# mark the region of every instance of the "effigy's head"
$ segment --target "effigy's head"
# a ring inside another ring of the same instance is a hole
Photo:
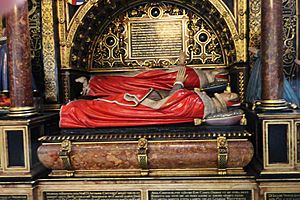
[[[227,102],[233,101],[237,101],[239,98],[238,94],[230,92],[223,92],[225,93],[221,93],[219,94],[224,101]]]

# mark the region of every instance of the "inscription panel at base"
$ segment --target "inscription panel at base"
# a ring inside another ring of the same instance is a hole
[[[26,195],[0,195],[0,200],[27,200],[28,199]]]
[[[299,200],[300,198],[300,193],[267,193],[266,196],[266,200]]]
[[[149,198],[149,200],[161,200],[165,199],[172,200],[179,200],[177,199],[184,200],[211,200],[215,199],[230,200],[232,199],[237,200],[251,200],[252,198],[252,191],[250,190],[170,190],[166,191],[150,191],[148,192]]]
[[[66,200],[64,199],[73,200],[88,200],[92,199],[103,200],[141,200],[141,192],[139,191],[64,191],[54,192],[50,191],[52,192],[44,192],[44,200]]]

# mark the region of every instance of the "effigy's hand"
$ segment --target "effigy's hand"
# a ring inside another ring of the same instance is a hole
[[[178,82],[185,83],[183,82],[187,79],[188,75],[186,75],[186,68],[184,67],[180,67],[178,70],[176,77],[175,83]]]

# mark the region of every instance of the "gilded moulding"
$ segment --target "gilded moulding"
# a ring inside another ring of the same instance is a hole
[[[67,69],[71,69],[70,64],[70,57],[71,49],[75,35],[80,24],[84,17],[93,6],[98,6],[98,0],[91,0],[82,5],[75,14],[70,23],[68,23],[66,11],[67,2],[64,0],[59,0],[57,4],[58,4],[59,31],[60,38],[61,60],[62,68]],[[237,61],[246,61],[246,38],[245,40],[246,32],[246,8],[247,4],[245,0],[240,0],[240,4],[242,7],[238,9],[240,14],[239,19],[240,24],[237,24],[237,22],[232,14],[225,4],[225,3],[219,0],[208,0],[222,15],[229,28],[233,38],[237,54]],[[243,33],[240,33],[236,27],[240,25],[244,27],[239,29]]]
[[[68,56],[66,55],[71,55],[67,53],[71,51],[66,49],[71,47],[71,44],[66,45],[67,29],[67,21],[68,23],[67,17],[68,15],[66,7],[67,7],[67,0],[58,0],[57,3],[57,7],[58,25],[58,30],[59,38],[60,50],[61,64],[61,68],[68,68],[65,66],[69,66]]]
[[[221,13],[231,32],[236,49],[237,59],[238,63],[240,61],[246,61],[246,37],[246,14],[241,15],[239,14],[238,20],[235,20],[234,16],[231,13],[223,1],[217,0],[209,0],[212,5],[217,9],[219,13]],[[246,12],[247,5],[245,0],[240,0],[238,6],[238,13],[244,13]],[[245,28],[236,28],[240,26],[242,26]],[[245,32],[239,32],[239,30],[242,31],[242,30]]]
[[[45,98],[47,102],[57,102],[58,100],[58,86],[56,80],[56,68],[57,64],[55,60],[56,57],[55,52],[54,32],[53,27],[54,27],[53,18],[53,11],[52,13],[53,4],[52,0],[43,0],[41,5],[42,9],[42,40],[43,48],[42,50],[43,54],[44,72],[45,78],[44,76],[45,84]]]
[[[249,40],[250,38],[249,45],[251,47],[255,47],[259,49],[260,49],[260,43],[261,25],[261,0],[250,0],[249,3]]]
[[[97,6],[97,4],[98,0],[90,0],[80,7],[74,16],[71,20],[71,22],[68,18],[67,7],[67,1],[65,0],[59,0],[57,3],[57,7],[59,23],[58,25],[59,27],[59,34],[61,53],[61,65],[63,69],[66,69],[71,68],[70,65],[70,60],[69,60],[71,49],[76,32],[84,17],[93,6]]]
[[[31,9],[30,9],[28,14],[29,16],[34,14],[36,12],[37,8],[37,1],[35,0],[31,0],[31,5],[32,3]]]
[[[246,15],[247,7],[247,1],[245,0],[239,0],[238,5],[238,13],[237,17],[238,19],[238,23],[237,25],[239,29],[239,38],[241,45],[239,48],[236,48],[237,52],[237,55],[241,55],[240,60],[246,62],[247,58],[247,41],[246,37],[247,33],[247,13]],[[239,52],[240,51],[242,52]]]
[[[3,24],[2,23],[2,17],[0,15],[0,37],[2,37]]]

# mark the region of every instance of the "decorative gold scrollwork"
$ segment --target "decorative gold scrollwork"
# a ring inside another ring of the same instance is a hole
[[[117,4],[111,1],[90,0],[80,7],[72,18],[66,14],[68,6],[66,1],[59,0],[61,1],[57,1],[57,12],[59,20],[59,31],[61,54],[61,67],[67,69],[81,69],[93,71],[104,70],[113,70],[122,67],[122,59],[127,66],[130,67],[140,68],[147,64],[153,65],[154,60],[148,60],[144,62],[132,62],[131,58],[126,56],[120,57],[120,53],[115,59],[119,65],[113,67],[108,65],[103,66],[101,61],[99,65],[93,63],[93,62],[97,63],[97,57],[92,57],[98,55],[93,52],[88,52],[92,49],[91,45],[97,43],[96,35],[99,34],[94,31],[86,30],[88,26],[84,23],[88,22],[91,27],[96,27],[103,22],[102,19],[126,6],[126,1],[122,1]],[[236,61],[245,60],[245,50],[246,52],[245,38],[239,40],[239,36],[244,37],[246,32],[246,15],[244,14],[246,10],[247,0],[242,0],[236,1],[237,3],[239,14],[235,19],[234,15],[228,10],[223,2],[218,0],[198,1],[192,0],[188,4],[196,10],[207,11],[205,20],[214,20],[213,24],[217,24],[225,19],[225,22],[218,27],[227,26],[229,30],[224,35],[223,39],[226,37],[230,44],[225,44],[224,53],[222,56],[227,56],[229,63]],[[157,6],[150,7],[153,9],[142,9],[144,3],[137,3],[138,6],[133,8],[129,13],[129,17],[138,18],[144,15],[148,15],[154,19],[160,20],[165,15],[162,15],[162,8],[165,9],[156,2]],[[185,8],[178,6],[172,8],[168,5],[167,13],[169,16],[176,15],[180,16],[181,15],[186,14]],[[174,63],[174,59],[172,58],[161,61],[156,61],[155,66],[169,67],[172,62]],[[90,37],[92,41],[80,44],[82,40],[77,39],[81,32],[85,32],[85,37]],[[192,48],[188,49],[188,33],[185,33],[186,41],[184,41],[185,51],[190,52]],[[75,61],[70,59],[71,55],[80,56],[80,59]],[[101,34],[104,34],[104,27],[101,27],[97,30],[101,30]],[[74,45],[66,47],[66,43]],[[100,8],[103,15],[99,15]],[[129,60],[132,65],[128,66]],[[220,28],[212,28],[216,30]],[[86,59],[86,63],[82,61]],[[84,48],[84,50],[79,49]]]
[[[205,9],[205,12],[195,12],[184,7],[179,4],[167,3],[136,3],[136,6],[129,8],[121,13],[117,13],[122,3],[110,6],[102,1],[87,1],[85,5],[81,6],[70,21],[70,26],[67,21],[59,25],[61,32],[60,36],[61,48],[62,68],[81,69],[91,71],[113,71],[122,69],[137,68],[146,68],[159,67],[168,68],[177,63],[180,50],[184,50],[190,56],[188,64],[195,66],[204,67],[226,66],[230,63],[235,61],[237,57],[237,48],[243,47],[237,44],[241,41],[234,41],[230,35],[239,35],[235,27],[230,26],[235,24],[226,22],[233,20],[229,10],[224,9],[220,2],[209,0],[203,4],[198,2],[192,3],[196,10]],[[101,20],[114,11],[116,18],[107,23]],[[60,5],[59,14],[64,9],[63,5]],[[89,27],[94,27],[97,26],[97,30],[90,30]],[[66,19],[66,16],[61,15],[58,17]],[[73,44],[67,47],[61,44]],[[225,20],[219,20],[225,17]],[[101,7],[102,11],[98,11]]]
[[[140,138],[138,142],[138,147],[137,156],[139,165],[141,169],[141,175],[143,176],[147,176],[149,174],[148,165],[148,158],[147,153],[148,147],[148,143],[147,139],[143,138]]]
[[[217,138],[218,157],[218,166],[219,174],[223,174],[222,175],[227,173],[226,171],[228,159],[228,145],[226,137],[221,136]]]
[[[250,0],[249,3],[249,10],[250,8],[249,15],[249,34],[250,39],[249,44],[251,47],[255,47],[259,49],[260,49],[260,43],[261,25],[261,0]]]
[[[295,72],[293,68],[294,61],[297,56],[297,22],[297,1],[295,0],[285,0],[281,3],[283,3],[283,26],[284,32],[283,30],[284,36],[284,49],[283,62],[284,72],[287,77],[288,78],[292,78],[295,76]]]

